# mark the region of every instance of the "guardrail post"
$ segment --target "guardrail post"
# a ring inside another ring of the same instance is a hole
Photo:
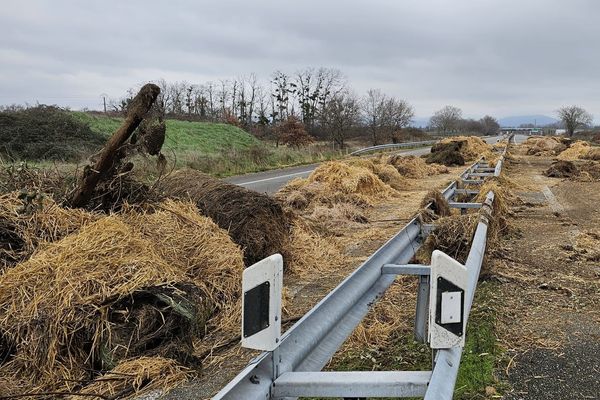
[[[424,344],[427,340],[427,325],[429,305],[429,276],[425,275],[421,275],[419,278],[419,284],[417,296],[416,311],[414,333],[415,340]]]

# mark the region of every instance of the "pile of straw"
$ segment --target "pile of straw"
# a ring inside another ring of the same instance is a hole
[[[380,179],[377,175],[367,168],[351,165],[347,163],[333,161],[326,163],[318,167],[308,178],[309,183],[317,182],[322,184],[330,192],[339,192],[347,194],[356,194],[368,197],[376,197],[386,196],[392,194],[393,190]]]
[[[559,153],[567,148],[566,144],[562,143],[561,138],[556,137],[538,136],[530,137],[525,141],[524,146],[527,147],[527,155],[555,155]]]
[[[289,219],[278,202],[267,195],[248,190],[239,186],[231,184],[194,170],[180,170],[162,179],[160,187],[165,195],[193,201],[201,213],[211,218],[222,228],[228,231],[233,241],[242,247],[244,254],[244,260],[247,267],[275,253],[280,253],[284,255],[288,244],[290,225]]]
[[[34,192],[12,192],[0,196],[0,236],[1,240],[0,247],[0,271],[7,267],[12,266],[27,259],[40,247],[47,243],[54,242],[72,233],[76,232],[82,227],[100,218],[100,214],[92,213],[78,209],[68,209],[61,207],[52,199]]]
[[[157,345],[181,338],[177,343],[189,343],[192,335],[201,335],[207,320],[225,304],[237,297],[243,264],[241,250],[209,219],[198,215],[193,204],[168,201],[156,208],[143,211],[126,210],[122,215],[107,216],[83,226],[79,231],[41,249],[28,260],[4,272],[0,277],[0,335],[10,351],[2,368],[2,376],[28,376],[18,392],[60,390],[75,391],[90,377],[89,373],[108,361],[118,363],[120,358],[152,354]],[[145,325],[156,324],[164,330],[163,325],[174,328],[163,332],[163,339],[155,337],[136,355],[136,346]],[[120,330],[129,323],[133,326],[126,332]]]
[[[449,171],[447,167],[443,165],[433,163],[428,165],[423,158],[411,155],[409,156],[393,155],[388,158],[387,162],[391,165],[403,176],[417,179],[439,174],[449,173]]]
[[[361,159],[350,162],[350,165],[365,168],[369,170],[379,178],[380,180],[396,190],[405,190],[409,185],[408,183],[399,172],[399,171],[382,158],[376,159]]]
[[[557,159],[564,161],[572,161],[580,159],[586,157],[590,151],[591,147],[589,143],[584,141],[577,141],[572,144],[566,149],[559,154],[558,153]]]
[[[474,161],[483,154],[491,151],[492,147],[479,137],[475,136],[458,136],[456,137],[446,138],[435,144],[430,152],[435,153],[437,148],[444,148],[448,145],[454,145],[458,147],[457,151],[462,155],[465,161]]]

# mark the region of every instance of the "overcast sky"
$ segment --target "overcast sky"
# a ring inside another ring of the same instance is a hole
[[[369,88],[379,88],[391,95],[406,99],[415,106],[417,116],[427,116],[447,104],[461,107],[465,115],[475,117],[490,114],[498,117],[536,113],[552,116],[559,105],[580,104],[600,119],[600,0],[445,0],[409,1],[405,0],[233,1],[156,1],[6,0],[0,8],[0,104],[23,103],[53,103],[74,108],[100,108],[102,93],[116,99],[137,84],[161,78],[199,83],[255,73],[265,80],[277,69],[291,73],[309,66],[338,68],[345,74],[357,94],[361,95]]]

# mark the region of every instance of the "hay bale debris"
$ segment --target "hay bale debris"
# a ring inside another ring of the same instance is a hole
[[[356,194],[372,198],[391,195],[393,191],[390,186],[385,184],[372,170],[347,163],[333,161],[323,164],[313,171],[308,178],[308,183],[317,182],[323,184],[328,191],[333,192],[339,192],[347,194]]]
[[[289,218],[284,212],[279,202],[265,194],[258,193],[223,181],[197,171],[188,169],[177,171],[161,180],[159,188],[166,196],[190,200],[195,203],[201,213],[209,217],[223,229],[227,230],[233,241],[242,247],[245,264],[249,266],[275,253],[281,253],[285,256],[289,238],[290,226]]]
[[[426,160],[429,164],[433,163],[442,164],[448,166],[464,165],[468,161],[473,161],[484,154],[491,159],[487,161],[492,161],[492,146],[488,144],[480,138],[475,136],[457,136],[443,139],[432,146],[431,151]]]
[[[558,160],[567,161],[574,161],[586,157],[591,148],[590,143],[583,141],[577,141],[572,143],[569,147],[556,156]]]
[[[228,235],[209,219],[198,215],[193,204],[169,201],[156,208],[144,211],[128,210],[122,215],[106,216],[86,225],[77,232],[44,247],[28,260],[4,272],[0,277],[0,331],[12,350],[2,366],[2,376],[27,376],[18,389],[20,394],[34,390],[78,389],[76,382],[90,380],[90,370],[118,365],[127,358],[151,355],[172,357],[181,362],[197,362],[191,355],[192,339],[203,334],[204,326],[213,315],[239,295],[239,279],[243,266],[241,250],[230,240]]]
[[[449,171],[447,167],[443,165],[432,163],[427,163],[421,158],[413,155],[403,156],[398,154],[389,157],[387,162],[395,168],[403,176],[418,179],[434,175],[448,173]]]

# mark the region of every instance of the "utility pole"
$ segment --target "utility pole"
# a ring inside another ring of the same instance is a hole
[[[103,96],[103,106],[105,115],[107,113],[106,104],[106,98],[107,97]]]

